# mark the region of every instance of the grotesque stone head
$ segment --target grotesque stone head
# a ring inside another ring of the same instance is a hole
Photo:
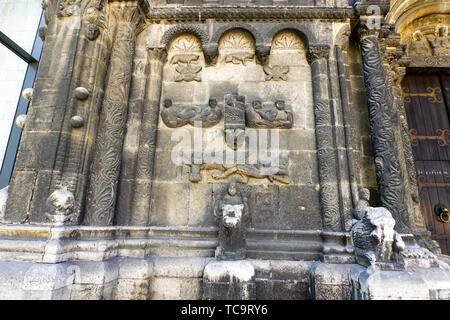
[[[252,104],[253,108],[257,110],[262,108],[262,102],[258,100],[255,101],[254,100]]]
[[[276,108],[281,111],[285,109],[285,102],[281,100],[277,100],[275,103]]]
[[[446,26],[440,26],[438,29],[438,36],[441,37],[446,37],[448,34],[448,27]]]
[[[165,99],[163,103],[164,107],[166,108],[170,108],[172,105],[172,100],[170,99]]]
[[[359,188],[359,194],[360,200],[364,200],[368,202],[370,199],[370,191],[366,188]]]
[[[423,33],[422,35],[421,31],[416,31],[415,33],[414,31],[413,37],[414,41],[421,41],[423,38]]]
[[[214,109],[215,108],[217,107],[218,103],[217,99],[213,98],[210,98],[209,101],[209,106]]]
[[[99,26],[98,26],[94,24],[88,24],[86,33],[89,40],[93,41],[97,39],[98,38],[100,34],[100,30]]]

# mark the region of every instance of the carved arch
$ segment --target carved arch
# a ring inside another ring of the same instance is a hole
[[[208,34],[200,27],[196,25],[184,24],[179,24],[181,25],[176,25],[168,29],[163,35],[160,42],[168,51],[169,47],[172,40],[179,36],[183,34],[193,34],[199,38],[201,42],[203,48],[205,48],[209,40]]]
[[[292,23],[280,23],[269,31],[266,35],[263,42],[266,44],[270,45],[275,36],[280,32],[289,30],[297,34],[304,43],[306,48],[310,46],[308,45],[318,42],[317,37],[305,26],[299,25]]]
[[[254,27],[249,24],[245,23],[232,23],[221,27],[216,30],[212,36],[211,40],[211,44],[218,44],[223,35],[229,31],[235,29],[242,29],[250,33],[253,37],[256,46],[261,45],[264,43],[263,39],[259,31],[257,31]]]
[[[351,33],[351,29],[349,25],[344,25],[339,31],[335,39],[335,45],[337,46],[341,46],[345,48],[347,48],[349,44],[349,41]]]

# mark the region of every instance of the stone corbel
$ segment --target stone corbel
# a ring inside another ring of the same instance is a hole
[[[263,44],[257,44],[256,47],[255,51],[256,57],[260,64],[264,66],[268,64],[269,57],[271,49],[271,47]]]
[[[206,63],[209,64],[216,64],[219,52],[218,51],[218,44],[216,43],[208,43],[207,45],[203,46],[203,51]]]

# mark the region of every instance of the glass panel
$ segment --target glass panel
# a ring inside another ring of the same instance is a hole
[[[39,24],[42,11],[41,0],[0,0],[0,30],[4,33],[26,51],[31,54],[32,49]]]
[[[3,163],[3,159],[6,149],[15,114],[20,96],[22,87],[28,64],[9,50],[4,46],[0,44],[0,164]]]

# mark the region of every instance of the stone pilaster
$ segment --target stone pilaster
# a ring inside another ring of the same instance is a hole
[[[82,9],[79,1],[73,1],[69,6],[66,2],[46,0],[42,3],[46,14],[47,29],[46,40],[35,85],[32,104],[28,112],[27,123],[23,133],[12,178],[5,221],[12,223],[43,223],[48,222],[46,215],[46,202],[51,192],[51,182],[54,175],[60,173],[62,169],[57,163],[59,145],[64,144],[68,141],[70,133],[64,120],[67,113],[70,113],[70,101],[73,94],[73,78],[82,23]]]
[[[323,219],[323,229],[333,231],[342,231],[342,227],[339,204],[339,193],[336,169],[337,163],[334,142],[332,116],[330,105],[329,90],[328,65],[328,59],[330,48],[324,44],[319,46],[310,46],[308,53],[308,60],[311,65],[312,73],[315,122],[318,160],[319,166],[320,194],[320,201],[322,209]]]
[[[408,222],[408,210],[406,198],[406,191],[400,163],[398,155],[398,149],[392,119],[392,111],[389,105],[389,94],[382,62],[382,58],[378,41],[378,32],[374,29],[370,29],[363,25],[360,26],[360,43],[362,54],[364,77],[368,101],[370,127],[374,153],[377,179],[380,195],[381,204],[391,212],[397,223],[397,230],[403,232],[409,230]]]
[[[73,206],[70,210],[74,216],[64,224],[79,224],[84,203],[88,173],[90,156],[93,150],[93,142],[97,129],[99,109],[100,109],[107,69],[106,63],[111,48],[110,44],[110,32],[107,28],[107,18],[106,11],[103,1],[94,1],[83,11],[79,43],[77,49],[71,88],[72,92],[67,103],[63,126],[63,132],[67,132],[69,136],[68,140],[63,140],[59,145],[51,185],[51,193],[47,201],[46,215],[50,223],[61,215],[58,209],[60,199],[57,195],[65,191],[67,195],[74,198]]]
[[[167,54],[165,48],[148,48],[148,61],[150,68],[149,76],[148,76],[144,106],[143,116],[137,161],[137,169],[135,189],[130,221],[130,225],[147,225],[149,216],[150,208],[151,191],[153,175],[157,133],[159,117],[159,110],[162,85],[162,81],[163,65],[167,58]]]
[[[127,117],[129,92],[135,46],[136,36],[143,24],[143,20],[135,2],[128,2],[110,6],[111,13],[116,19],[117,29],[111,54],[109,76],[107,81],[100,119],[100,125],[97,137],[94,158],[91,168],[90,184],[88,190],[84,225],[109,225],[113,223],[122,155],[122,151]]]

